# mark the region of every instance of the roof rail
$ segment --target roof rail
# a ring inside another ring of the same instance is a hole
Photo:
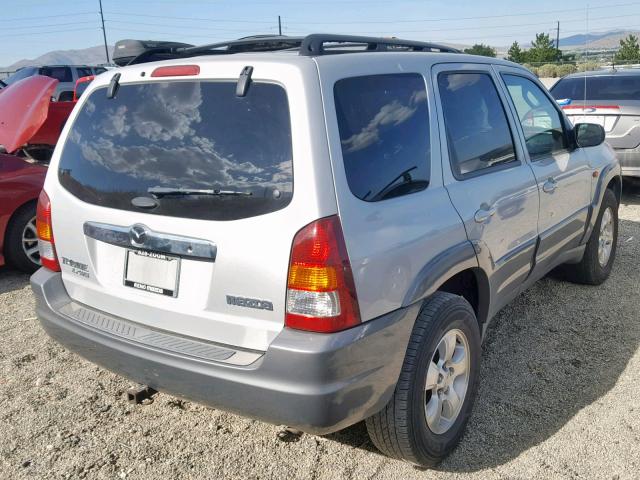
[[[390,38],[343,35],[333,34],[312,34],[305,37],[272,35],[257,35],[224,42],[214,43],[197,46],[175,44],[161,45],[146,49],[128,61],[128,65],[143,63],[164,59],[190,57],[197,55],[209,55],[275,51],[284,50],[298,50],[300,56],[314,56],[362,52],[378,52],[409,51],[461,53],[457,49],[440,44]],[[131,42],[140,44],[144,42],[125,40],[116,44]]]
[[[391,38],[357,36],[330,34],[311,34],[304,38],[300,47],[299,54],[305,56],[313,56],[322,55],[330,53],[346,53],[363,52],[362,48],[356,49],[352,47],[365,47],[365,51],[406,51],[437,52],[460,53],[457,49],[440,44]],[[325,44],[335,44],[330,47],[332,51],[327,51]]]
[[[229,41],[209,44],[199,46],[177,49],[176,52],[183,55],[206,54],[225,54],[247,52],[264,52],[299,48],[303,41],[304,37],[296,37],[272,35],[255,35]]]

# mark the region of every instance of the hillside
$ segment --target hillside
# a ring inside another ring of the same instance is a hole
[[[83,49],[71,50],[61,50],[49,52],[33,59],[24,59],[6,67],[0,67],[0,71],[4,70],[9,71],[15,70],[21,67],[30,65],[63,64],[101,64],[106,62],[104,46],[100,45]],[[113,50],[113,46],[109,46],[110,55]]]

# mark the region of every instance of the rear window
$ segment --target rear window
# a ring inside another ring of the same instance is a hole
[[[615,76],[608,75],[606,76],[586,76],[586,101],[597,100],[636,100],[640,99],[640,75],[636,76],[625,75]],[[561,80],[551,88],[551,92],[556,100],[564,99],[579,100],[585,99],[585,77],[575,77]]]
[[[211,220],[232,220],[265,214],[284,208],[291,200],[293,191],[291,134],[288,102],[285,90],[279,85],[254,82],[245,97],[235,96],[236,82],[218,82],[183,81],[121,85],[115,98],[107,99],[105,87],[92,92],[75,121],[65,143],[59,165],[59,180],[65,188],[85,202],[123,210],[142,211],[131,203],[137,197],[153,198],[158,206],[143,212],[160,215]]]

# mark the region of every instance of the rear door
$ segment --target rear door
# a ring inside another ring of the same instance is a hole
[[[312,167],[317,147],[319,126],[309,124],[309,108],[322,108],[318,90],[306,87],[318,78],[311,60],[298,68],[290,64],[253,61],[253,80],[245,96],[236,96],[237,78],[248,60],[200,64],[200,75],[180,77],[152,77],[149,65],[121,71],[121,83],[114,99],[107,96],[108,78],[95,80],[74,111],[62,136],[67,140],[56,149],[45,189],[51,198],[54,235],[65,287],[73,300],[105,312],[150,327],[227,345],[263,351],[283,327],[287,274],[292,239],[298,229],[315,219],[337,213],[328,161]]]
[[[493,314],[516,295],[522,282],[530,274],[537,237],[538,205],[539,201],[535,178],[516,137],[515,126],[507,113],[504,96],[497,86],[497,79],[490,65],[480,64],[443,64],[433,68],[433,80],[438,89],[438,105],[440,117],[443,158],[444,181],[452,202],[464,222],[468,237],[475,244],[481,266],[490,273]]]
[[[540,213],[538,227],[540,234],[540,242],[536,258],[536,265],[539,272],[545,272],[558,256],[567,250],[578,246],[584,232],[591,196],[592,170],[582,149],[575,149],[569,139],[570,133],[557,104],[544,88],[535,80],[522,70],[505,67],[496,67],[502,78],[511,101],[512,108],[519,121],[518,129],[523,138],[540,193]]]

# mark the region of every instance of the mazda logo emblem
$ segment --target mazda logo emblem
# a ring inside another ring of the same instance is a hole
[[[145,242],[147,235],[147,228],[142,225],[135,225],[129,230],[129,235],[132,243],[137,244],[142,244]]]

